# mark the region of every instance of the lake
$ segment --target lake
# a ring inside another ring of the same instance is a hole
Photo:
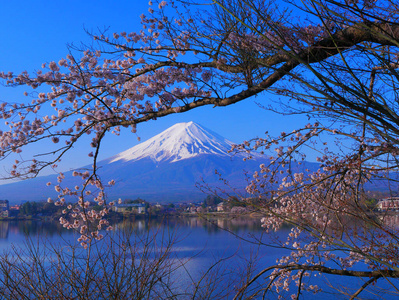
[[[267,246],[284,239],[290,231],[289,227],[283,228],[273,236],[265,235],[262,229],[258,218],[243,217],[226,219],[222,218],[214,218],[210,220],[205,220],[199,217],[175,217],[166,219],[157,218],[149,220],[142,219],[121,222],[114,224],[114,234],[121,232],[132,232],[137,236],[155,236],[158,246],[170,239],[175,240],[170,250],[168,260],[172,260],[181,266],[173,273],[173,281],[177,281],[182,290],[198,281],[207,270],[212,267],[207,279],[213,281],[217,280],[216,295],[222,295],[228,288],[232,291],[239,286],[239,281],[244,279],[249,270],[253,271],[252,275],[267,267],[275,264],[278,258],[289,253],[289,251],[280,247],[273,247]],[[74,243],[79,235],[72,231],[63,229],[57,222],[31,221],[2,221],[0,225],[0,251],[9,251],[12,246],[26,248],[27,238],[35,243],[40,238],[39,245],[57,244],[61,247],[69,243]],[[349,286],[352,291],[357,289],[364,283],[364,279],[352,278],[346,278],[332,275],[307,278],[305,283],[317,284],[325,290],[322,294],[314,294],[310,292],[303,292],[300,299],[347,299],[347,297],[337,294],[335,288],[341,288],[341,286]],[[379,299],[383,297],[387,299],[396,298],[380,291],[378,287],[391,287],[380,281],[377,286],[368,288],[369,293],[365,292],[361,293],[362,299]],[[259,290],[266,285],[266,278],[261,277],[254,287]],[[273,293],[268,293],[265,299],[276,299],[277,295]],[[100,250],[104,248],[101,241],[97,245]],[[232,299],[234,293],[230,293],[225,299]],[[214,300],[223,296],[214,296]],[[291,293],[282,295],[288,297]],[[181,298],[185,298],[183,291]]]

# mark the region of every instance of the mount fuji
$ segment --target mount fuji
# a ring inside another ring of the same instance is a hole
[[[142,143],[101,162],[101,173],[115,180],[116,184],[114,188],[109,189],[108,194],[117,197],[140,197],[149,201],[165,202],[182,201],[199,201],[207,196],[195,186],[203,180],[208,184],[215,186],[222,186],[219,177],[215,173],[215,169],[219,172],[232,184],[237,185],[241,188],[245,187],[244,170],[259,166],[259,161],[253,160],[250,165],[243,161],[245,154],[237,154],[233,156],[228,153],[233,143],[216,133],[193,122],[176,124],[150,139]]]
[[[195,185],[203,180],[209,185],[223,187],[219,177],[215,173],[215,169],[236,188],[243,189],[246,183],[244,174],[245,170],[257,170],[260,164],[265,162],[265,158],[258,154],[251,160],[243,162],[244,154],[227,154],[233,143],[213,132],[193,122],[176,124],[150,139],[114,156],[99,162],[100,169],[98,173],[105,183],[112,179],[116,182],[115,186],[106,190],[109,199],[135,199],[139,197],[150,202],[160,202],[197,201],[207,197]],[[45,183],[50,182],[56,183],[56,175],[51,175],[0,186],[0,198],[7,199],[11,202],[43,200],[56,195],[53,186],[47,187]],[[80,179],[71,176],[72,171],[65,173],[64,186],[73,186],[80,183]]]
[[[131,162],[137,161],[143,159],[149,158],[155,163],[167,162],[171,163],[207,154],[227,157],[231,156],[227,153],[233,143],[224,138],[216,133],[204,128],[193,122],[181,123],[176,124],[159,134],[150,139],[115,156],[109,160],[110,164],[118,161]]]

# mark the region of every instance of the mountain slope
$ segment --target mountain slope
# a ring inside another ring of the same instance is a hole
[[[191,201],[201,200],[206,196],[196,187],[196,183],[204,181],[212,186],[224,187],[215,172],[216,169],[236,188],[243,189],[246,184],[244,171],[258,169],[261,163],[266,163],[264,157],[260,155],[255,155],[254,159],[244,162],[245,154],[239,154],[232,156],[226,152],[231,148],[232,143],[219,135],[192,122],[177,124],[148,140],[140,144],[103,161],[99,162],[101,168],[98,172],[105,183],[112,179],[116,181],[115,186],[106,190],[109,199],[126,198],[134,199],[140,197],[146,200],[156,202]],[[0,186],[0,199],[7,199],[13,202],[32,200],[43,200],[49,197],[56,197],[56,193],[52,186],[48,187],[44,185],[50,181],[56,184],[56,176],[47,176]],[[66,177],[62,185],[72,187],[81,183],[79,178],[70,176],[72,172],[65,172]]]
[[[228,151],[233,143],[215,133],[208,130],[193,122],[181,123],[176,124],[159,134],[148,140],[117,155],[110,159],[109,164],[121,160],[125,162],[130,161],[137,161],[144,158],[149,158],[155,162],[160,162],[164,161],[173,162],[194,157],[205,154],[211,154],[228,157]]]

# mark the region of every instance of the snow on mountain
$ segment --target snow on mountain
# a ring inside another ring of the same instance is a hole
[[[233,143],[213,132],[193,122],[187,123],[180,123],[176,124],[150,139],[123,152],[111,158],[109,163],[120,161],[136,161],[145,158],[149,158],[155,162],[159,162],[163,161],[174,162],[195,157],[204,154],[212,154],[220,156],[231,156],[227,153]]]

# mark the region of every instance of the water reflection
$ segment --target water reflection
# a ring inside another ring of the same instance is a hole
[[[217,238],[229,239],[232,232],[234,237],[239,236],[243,237],[254,236],[261,236],[263,232],[261,225],[260,218],[256,217],[252,218],[248,217],[224,218],[212,217],[207,219],[200,217],[189,217],[182,216],[178,217],[163,218],[161,217],[155,218],[144,218],[133,220],[123,220],[112,223],[116,231],[137,232],[145,232],[162,228],[162,230],[172,232],[177,232],[182,236],[186,236],[189,240],[191,235],[197,236],[197,240],[208,240],[214,237]],[[71,230],[66,230],[56,221],[20,220],[22,221],[0,221],[0,238],[3,248],[10,241],[23,240],[27,237],[40,236],[49,238],[63,236],[76,235],[77,233]],[[399,214],[380,214],[375,217],[386,225],[392,228],[399,228]],[[290,230],[290,226],[283,226],[277,234],[283,236]]]
[[[0,222],[0,239],[7,239],[9,231],[9,222]]]
[[[58,236],[67,231],[57,222],[53,221],[24,220],[16,221],[6,221],[2,220],[4,221],[0,221],[0,239],[8,239],[10,234],[13,236],[30,236],[37,235],[48,236],[50,237],[56,235]]]
[[[124,220],[113,223],[115,230],[124,230],[141,232],[162,227],[168,230],[182,230],[184,231],[193,229],[203,231],[205,235],[214,234],[218,234],[224,231],[228,231],[236,233],[255,232],[261,232],[260,220],[257,218],[242,217],[238,218],[214,218],[208,219],[197,217],[175,217],[173,218],[147,218],[132,220]],[[29,236],[42,236],[51,237],[71,234],[73,231],[64,229],[57,221],[21,220],[19,221],[0,221],[0,240],[8,240],[11,236],[14,241],[17,238],[23,238]]]
[[[121,221],[113,224],[116,230],[133,230],[144,231],[161,226],[171,229],[182,228],[191,228],[189,229],[201,228],[210,234],[219,232],[220,231],[230,231],[235,233],[251,231],[254,232],[261,232],[262,230],[259,218],[242,217],[238,218],[213,218],[207,219],[199,217],[175,217],[173,218],[162,218],[142,219],[133,221],[129,220]]]

